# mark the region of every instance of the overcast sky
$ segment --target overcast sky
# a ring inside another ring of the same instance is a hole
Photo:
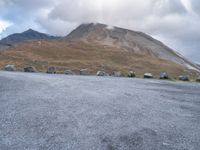
[[[200,63],[200,0],[0,0],[0,39],[12,33],[21,32],[30,28],[53,35],[59,35],[64,36],[81,23],[98,22],[144,32],[153,36],[160,40],[186,57],[196,62]]]

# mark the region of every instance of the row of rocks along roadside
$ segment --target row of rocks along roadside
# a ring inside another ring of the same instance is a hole
[[[120,71],[114,71],[111,75],[107,73],[104,71],[97,71],[96,75],[99,76],[107,76],[120,77],[124,77]],[[15,71],[17,70],[15,65],[11,64],[7,65],[4,68],[5,71]],[[29,72],[33,73],[38,72],[35,67],[31,66],[24,68],[24,72]],[[51,66],[47,68],[47,72],[45,73],[52,74],[56,74],[57,72],[56,67],[52,66]],[[87,69],[81,69],[80,71],[80,75],[84,75],[86,76],[91,75],[89,70]],[[189,76],[185,75],[181,75],[177,78],[181,81],[190,81]],[[160,75],[160,79],[170,79],[170,78],[167,72],[161,72]],[[127,77],[132,78],[136,77],[136,73],[133,71],[129,71],[127,75]],[[144,73],[144,74],[143,78],[150,79],[154,78],[154,76],[150,73]],[[76,75],[76,73],[71,70],[65,70],[64,73],[66,75]],[[200,82],[200,75],[199,76],[196,80],[198,82]]]

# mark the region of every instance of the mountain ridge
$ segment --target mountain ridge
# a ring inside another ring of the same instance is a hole
[[[16,44],[23,42],[25,42],[31,40],[52,40],[57,39],[60,37],[53,36],[43,33],[36,31],[32,29],[29,29],[25,31],[20,33],[15,33],[8,36],[0,40],[0,47],[2,48],[6,48],[4,47],[8,48],[15,45]]]

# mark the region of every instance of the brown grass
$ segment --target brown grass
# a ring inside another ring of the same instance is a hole
[[[126,75],[129,70],[133,70],[138,74],[136,75],[142,76],[146,72],[150,72],[158,78],[161,71],[166,71],[172,76],[170,77],[175,77],[181,74],[187,74],[188,70],[177,64],[166,60],[159,59],[146,55],[137,54],[133,52],[129,51],[124,51],[120,49],[112,47],[107,47],[93,43],[88,44],[81,42],[52,41],[43,41],[39,42],[35,41],[31,41],[18,45],[13,48],[4,51],[0,51],[0,67],[3,68],[7,64],[15,64],[19,70],[23,70],[24,66],[33,66],[39,71],[46,72],[47,66],[56,66],[61,73],[66,69],[70,69],[78,73],[80,69],[85,68],[90,69],[92,73],[96,73],[97,70],[104,70],[110,73],[114,71],[120,71]],[[195,76],[195,72],[191,72],[191,76]]]

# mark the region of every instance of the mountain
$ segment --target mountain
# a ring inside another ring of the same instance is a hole
[[[144,33],[116,27],[112,27],[102,24],[97,24],[92,23],[88,24],[82,24],[65,37],[59,39],[47,40],[32,40],[20,43],[6,51],[0,51],[0,68],[7,64],[16,64],[18,68],[22,69],[25,66],[30,65],[35,67],[40,71],[46,71],[48,66],[56,66],[60,72],[66,69],[71,69],[76,72],[83,68],[89,68],[93,74],[98,70],[104,70],[109,73],[116,71],[120,71],[125,74],[130,70],[134,70],[138,75],[142,76],[144,72],[150,72],[158,77],[161,71],[167,71],[172,77],[176,77],[181,74],[187,74],[194,77],[199,71],[199,67],[183,57],[175,51],[171,49],[159,41]]]
[[[97,23],[97,24],[92,23],[90,24],[83,24],[69,34],[66,38],[66,39],[79,41],[83,41],[88,43],[93,42],[107,46],[119,48],[122,51],[129,51],[135,53],[144,55],[146,54],[151,56],[157,58],[168,60],[176,63],[186,67],[190,69],[195,69],[195,70],[199,69],[199,66],[189,61],[178,53],[168,47],[161,42],[144,33],[140,32],[133,31],[116,27],[110,27],[106,25]]]
[[[31,29],[28,30],[21,33],[17,33],[7,36],[9,37],[4,38],[1,40],[0,41],[0,47],[3,48],[8,48],[15,45],[16,44],[30,40],[49,40],[56,39],[59,37],[52,36],[42,33],[39,32]]]

